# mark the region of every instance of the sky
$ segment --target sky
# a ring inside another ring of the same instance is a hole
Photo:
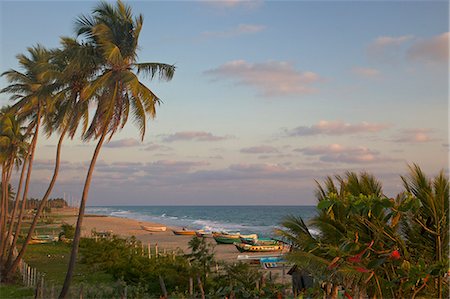
[[[143,80],[162,100],[155,119],[150,121],[144,141],[140,140],[138,131],[130,119],[124,129],[102,148],[91,187],[88,205],[315,205],[316,181],[321,182],[328,175],[343,175],[346,171],[369,172],[381,180],[385,194],[392,197],[403,190],[400,175],[408,174],[408,166],[415,162],[430,176],[449,169],[448,91],[449,75],[449,5],[447,1],[255,1],[225,0],[218,1],[126,1],[136,14],[144,15],[144,23],[140,38],[139,62],[166,62],[177,66],[174,78],[169,82]],[[0,70],[20,69],[14,56],[39,43],[49,48],[58,48],[60,36],[74,36],[73,25],[78,16],[91,13],[97,1],[1,1],[1,53]],[[52,196],[62,196],[75,201],[79,199],[95,142],[85,143],[78,136],[63,145],[61,172]],[[29,196],[42,197],[52,174],[57,136],[39,139]],[[0,106],[10,103],[8,94],[0,94]],[[0,87],[8,84],[2,77]]]

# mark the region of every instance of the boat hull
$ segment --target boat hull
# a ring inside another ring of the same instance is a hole
[[[144,226],[141,225],[141,228],[144,230],[151,232],[165,232],[167,229],[167,227],[163,226],[158,227]]]
[[[283,249],[283,245],[252,245],[240,243],[235,243],[236,248],[241,252],[281,252]]]
[[[173,232],[175,235],[179,235],[190,236],[196,235],[196,232],[194,231],[182,230],[176,231],[178,230],[173,230]]]

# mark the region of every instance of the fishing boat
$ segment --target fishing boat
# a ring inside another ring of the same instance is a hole
[[[147,226],[141,225],[141,228],[144,230],[151,232],[165,232],[167,228],[166,226]]]
[[[259,261],[263,269],[276,268],[277,268],[286,264],[286,260],[282,257],[281,256],[277,257],[269,257],[261,258]]]
[[[270,238],[245,238],[241,236],[240,239],[242,243],[252,245],[279,245],[280,243],[280,241]]]
[[[234,244],[238,250],[238,251],[243,252],[281,252],[283,249],[283,245],[253,245],[241,243],[234,243]]]
[[[194,230],[188,230],[185,228],[184,228],[180,230],[172,230],[175,235],[180,235],[191,236],[196,235],[196,231]]]
[[[197,230],[195,233],[197,237],[202,238],[212,238],[213,236],[212,232],[210,232],[202,230]]]
[[[58,240],[57,236],[56,238],[49,235],[36,235],[38,236],[33,236],[29,242],[29,244],[42,244],[51,243]]]
[[[257,236],[256,234],[246,235],[242,235],[239,233],[234,234],[226,233],[220,233],[214,232],[213,235],[213,237],[218,244],[227,244],[240,243],[241,241],[240,239],[241,237],[246,238],[257,238]]]

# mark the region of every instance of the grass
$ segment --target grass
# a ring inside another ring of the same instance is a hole
[[[39,244],[29,245],[25,255],[24,260],[32,267],[37,268],[40,272],[45,273],[47,283],[56,285],[57,286],[63,284],[69,260],[71,248],[71,245],[61,242],[54,242],[47,244]],[[114,281],[111,275],[100,271],[94,271],[90,265],[77,263],[74,273],[73,283],[76,285],[82,283],[86,285],[92,284],[93,285],[105,283],[110,283]]]
[[[17,298],[26,298],[26,299],[30,298],[34,298],[34,289],[16,285],[9,285],[4,284],[0,285],[0,298],[4,299]]]

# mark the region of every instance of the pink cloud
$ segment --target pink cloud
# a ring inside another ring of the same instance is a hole
[[[203,1],[203,2],[215,7],[228,9],[241,7],[254,8],[259,6],[263,2],[260,0],[213,0],[209,1]]]
[[[390,36],[382,36],[377,38],[368,45],[367,49],[367,53],[370,58],[380,61],[385,62],[393,62],[397,60],[402,57],[402,50],[405,44],[413,39],[415,37],[412,35],[405,35],[396,37]]]
[[[153,143],[149,143],[147,147],[142,150],[149,151],[173,151],[173,148],[169,147],[170,146],[161,145]]]
[[[318,74],[309,71],[303,72],[297,71],[291,63],[280,61],[272,61],[261,63],[249,63],[243,60],[234,60],[226,63],[214,69],[209,70],[204,73],[218,78],[222,78],[234,80],[239,84],[251,86],[259,90],[263,96],[298,95],[308,94],[318,91],[310,85],[321,79]]]
[[[431,135],[433,131],[430,129],[418,128],[416,129],[407,129],[403,130],[399,133],[398,137],[393,139],[394,142],[405,143],[424,143],[434,141],[435,139],[431,137]]]
[[[319,156],[320,161],[324,162],[341,163],[355,164],[356,163],[362,164],[369,163],[378,163],[382,162],[395,161],[394,159],[389,158],[380,156],[379,152],[371,150],[369,148],[361,146],[357,147],[348,147],[338,144],[333,144],[325,146],[312,146],[293,150],[302,153],[305,155],[312,156]]]
[[[270,146],[256,146],[252,147],[243,148],[239,151],[242,153],[258,154],[267,153],[277,153],[279,152],[277,148]]]
[[[231,136],[216,136],[209,132],[199,131],[185,131],[183,132],[177,132],[173,134],[164,137],[163,140],[164,142],[185,141],[219,141],[223,140],[230,139],[233,137]]]
[[[109,148],[114,148],[129,147],[133,147],[141,145],[141,141],[140,143],[137,139],[131,138],[126,138],[128,139],[123,139],[114,141],[110,141],[110,142],[105,144],[104,147]]]
[[[289,136],[300,136],[323,135],[340,135],[362,133],[372,133],[381,131],[389,127],[388,125],[382,124],[363,122],[355,124],[346,123],[342,121],[330,121],[322,120],[317,124],[313,125],[309,127],[305,126],[300,126],[296,128],[286,131]]]
[[[407,57],[412,60],[425,62],[440,63],[448,63],[449,57],[449,41],[450,33],[448,32],[443,33],[443,34],[427,39],[420,40],[416,42],[411,46],[407,52]]]

